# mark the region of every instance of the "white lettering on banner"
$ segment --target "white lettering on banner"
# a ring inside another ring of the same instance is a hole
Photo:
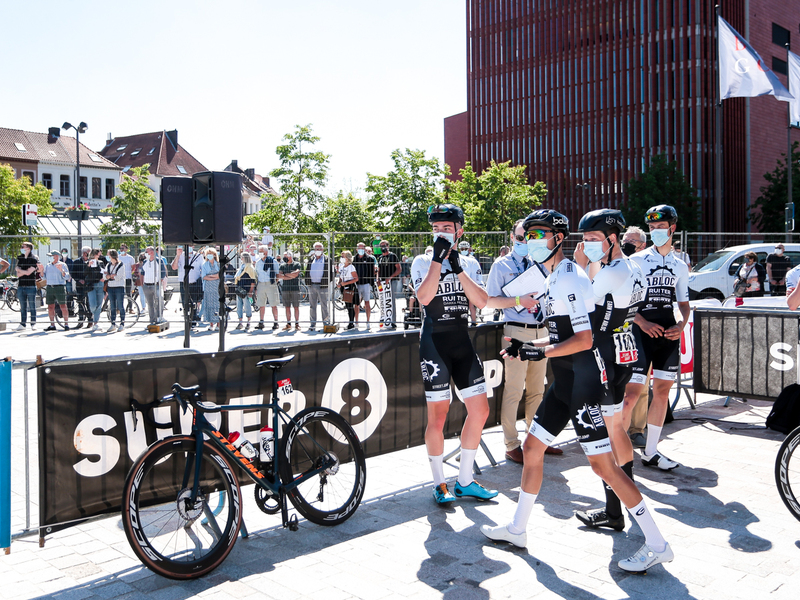
[[[83,419],[78,425],[75,430],[73,443],[76,450],[81,454],[100,457],[96,460],[85,458],[72,466],[78,474],[87,477],[94,477],[106,474],[117,464],[121,452],[119,442],[111,435],[95,435],[94,431],[99,428],[106,433],[118,424],[110,415],[102,414],[96,414]]]
[[[794,360],[788,352],[792,350],[793,348],[790,344],[782,342],[777,342],[770,347],[770,354],[775,360],[770,363],[770,367],[780,371],[790,371],[794,366]]]
[[[388,408],[388,390],[384,379],[376,365],[366,359],[354,358],[342,361],[333,369],[323,391],[321,405],[342,414],[352,425],[355,432],[361,441],[368,439],[376,430]],[[364,405],[370,406],[365,419],[361,412]],[[353,423],[356,419],[364,419],[359,422]],[[365,382],[360,387],[357,382]]]

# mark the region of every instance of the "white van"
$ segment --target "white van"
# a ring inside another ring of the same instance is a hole
[[[758,262],[766,267],[766,259],[768,255],[774,252],[775,243],[761,243],[727,247],[712,253],[692,267],[689,276],[689,292],[690,300],[713,298],[721,301],[733,294],[733,285],[737,272],[744,262],[744,255],[749,252],[755,252],[758,258]],[[789,257],[794,267],[800,264],[800,243],[783,243],[785,250],[785,255]],[[769,283],[768,278],[765,284],[765,291],[769,293]]]

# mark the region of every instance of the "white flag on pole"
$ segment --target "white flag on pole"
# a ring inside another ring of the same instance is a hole
[[[720,99],[735,97],[752,97],[764,95],[773,95],[777,100],[790,101],[795,98],[781,83],[779,79],[747,41],[721,17],[718,17],[719,55],[718,67],[719,71]]]
[[[790,122],[800,127],[800,56],[788,51],[788,71],[789,87],[791,94],[795,97],[790,102]]]

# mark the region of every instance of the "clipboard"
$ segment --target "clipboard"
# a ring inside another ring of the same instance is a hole
[[[533,294],[537,299],[544,295],[546,288],[546,279],[547,275],[538,263],[534,263],[533,267],[529,268],[521,274],[501,288],[504,294],[508,297],[513,297]],[[526,308],[522,306],[515,306],[514,309],[519,313]]]

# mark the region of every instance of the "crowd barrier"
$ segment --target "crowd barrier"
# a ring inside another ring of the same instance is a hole
[[[694,312],[694,388],[696,392],[761,399],[774,400],[787,385],[798,382],[798,361],[800,357],[800,346],[798,342],[798,329],[800,318],[797,314],[787,311],[738,307],[729,309],[698,308]]]
[[[175,404],[157,408],[155,420],[172,424],[172,430],[145,426],[142,417],[134,433],[130,398],[145,402],[167,395],[175,381],[185,386],[199,384],[207,400],[220,404],[257,404],[270,396],[270,373],[254,367],[259,360],[289,353],[297,356],[280,374],[291,379],[294,391],[283,399],[285,408],[293,415],[308,406],[322,405],[341,413],[353,426],[369,457],[423,444],[427,415],[418,353],[419,336],[399,333],[302,343],[286,348],[248,347],[212,354],[181,352],[168,356],[141,355],[92,360],[68,360],[52,362],[37,368],[40,442],[39,453],[40,536],[89,517],[119,511],[124,479],[135,458],[151,443],[170,434],[191,431],[190,415],[181,415]],[[485,370],[490,409],[487,427],[499,424],[502,397],[503,365],[498,353],[504,345],[501,324],[488,324],[469,331]],[[240,431],[255,444],[266,410],[219,414],[216,425],[224,432]],[[447,438],[459,433],[467,411],[455,398],[444,429]]]

